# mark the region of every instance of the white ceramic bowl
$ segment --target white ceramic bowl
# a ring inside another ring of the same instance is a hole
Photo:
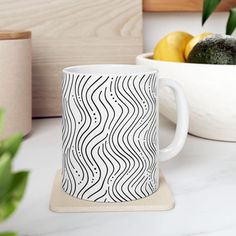
[[[218,140],[229,141],[236,141],[236,65],[216,65],[204,64],[182,63],[158,61],[152,59],[152,53],[148,53],[137,56],[136,60],[136,64],[142,64],[152,66],[159,70],[160,77],[170,78],[180,83],[184,90],[188,101],[190,113],[190,126],[189,131],[190,133],[201,137]],[[160,91],[160,112],[174,123],[176,119],[176,114],[174,98],[172,92],[167,88]]]

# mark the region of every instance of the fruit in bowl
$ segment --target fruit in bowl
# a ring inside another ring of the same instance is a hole
[[[215,140],[236,141],[236,78],[236,43],[235,38],[216,35],[208,33],[202,36],[190,37],[184,48],[180,47],[178,53],[181,53],[182,57],[173,57],[178,59],[170,61],[170,53],[176,53],[176,50],[168,51],[167,59],[164,58],[164,50],[162,50],[162,55],[161,59],[157,59],[158,51],[156,47],[153,53],[147,53],[137,56],[136,63],[148,65],[158,69],[160,77],[173,79],[182,85],[188,101],[190,113],[190,125],[189,132],[194,135]],[[176,122],[174,97],[170,89],[164,88],[160,93],[160,112],[169,119],[174,122]],[[217,44],[211,43],[211,39],[217,39]],[[208,47],[204,46],[207,40]],[[185,49],[190,48],[187,54]],[[222,45],[218,44],[219,38]],[[170,46],[165,43],[165,47]],[[200,57],[202,61],[198,61]],[[178,58],[185,58],[181,60]],[[210,51],[205,49],[211,49]],[[198,37],[198,39],[193,38]]]
[[[234,37],[214,34],[207,32],[201,34],[193,37],[190,33],[182,32],[177,31],[168,34],[159,41],[156,46],[154,50],[153,59],[156,60],[178,62],[198,63],[207,64],[236,64],[236,40]]]
[[[210,64],[236,65],[236,40],[234,37],[218,35],[214,35],[209,37],[208,37],[204,40],[199,41],[192,49],[189,54],[187,60],[187,62],[191,63],[195,63]]]
[[[193,36],[185,32],[172,32],[160,40],[157,44],[154,50],[154,52],[153,59],[157,60],[166,61],[170,61],[185,62],[185,50],[186,46],[188,43],[193,37]]]

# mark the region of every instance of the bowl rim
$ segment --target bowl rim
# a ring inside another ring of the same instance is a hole
[[[233,68],[234,66],[236,69],[236,65],[220,64],[209,64],[193,63],[186,63],[180,62],[164,61],[156,60],[149,58],[153,56],[153,52],[146,52],[148,53],[143,53],[138,55],[136,58],[136,60],[140,59],[143,60],[147,60],[153,62],[155,62],[163,64],[168,64],[166,63],[176,65],[178,64],[188,66],[206,66],[204,67],[211,66],[217,67],[219,68],[225,66]]]

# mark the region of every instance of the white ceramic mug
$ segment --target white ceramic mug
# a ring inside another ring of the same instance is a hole
[[[158,162],[167,160],[177,155],[184,145],[188,129],[188,110],[186,100],[181,87],[174,81],[167,79],[158,79],[158,71],[148,66],[126,65],[86,65],[65,68],[63,71],[62,88],[63,128],[62,134],[63,142],[63,152],[62,187],[64,191],[73,196],[82,199],[101,202],[122,202],[140,199],[150,195],[159,188],[159,173]],[[159,116],[158,101],[158,90],[166,86],[170,87],[174,92],[177,106],[177,126],[175,136],[171,144],[163,149],[159,150],[158,121]]]

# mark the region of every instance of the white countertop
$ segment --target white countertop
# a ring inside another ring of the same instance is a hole
[[[15,169],[29,169],[31,173],[26,195],[16,213],[8,220],[0,226],[0,231],[9,230],[14,230],[25,236],[101,236],[131,235],[162,236],[180,236],[198,235],[221,236],[236,235],[236,143],[230,143],[205,140],[189,135],[184,149],[178,157],[160,165],[175,197],[176,205],[173,210],[162,212],[86,213],[52,213],[48,207],[52,184],[56,171],[61,165],[61,118],[52,118],[50,119],[37,119],[33,121],[33,133],[27,137],[15,161]],[[161,146],[168,144],[174,133],[174,125],[165,119],[161,117]]]

